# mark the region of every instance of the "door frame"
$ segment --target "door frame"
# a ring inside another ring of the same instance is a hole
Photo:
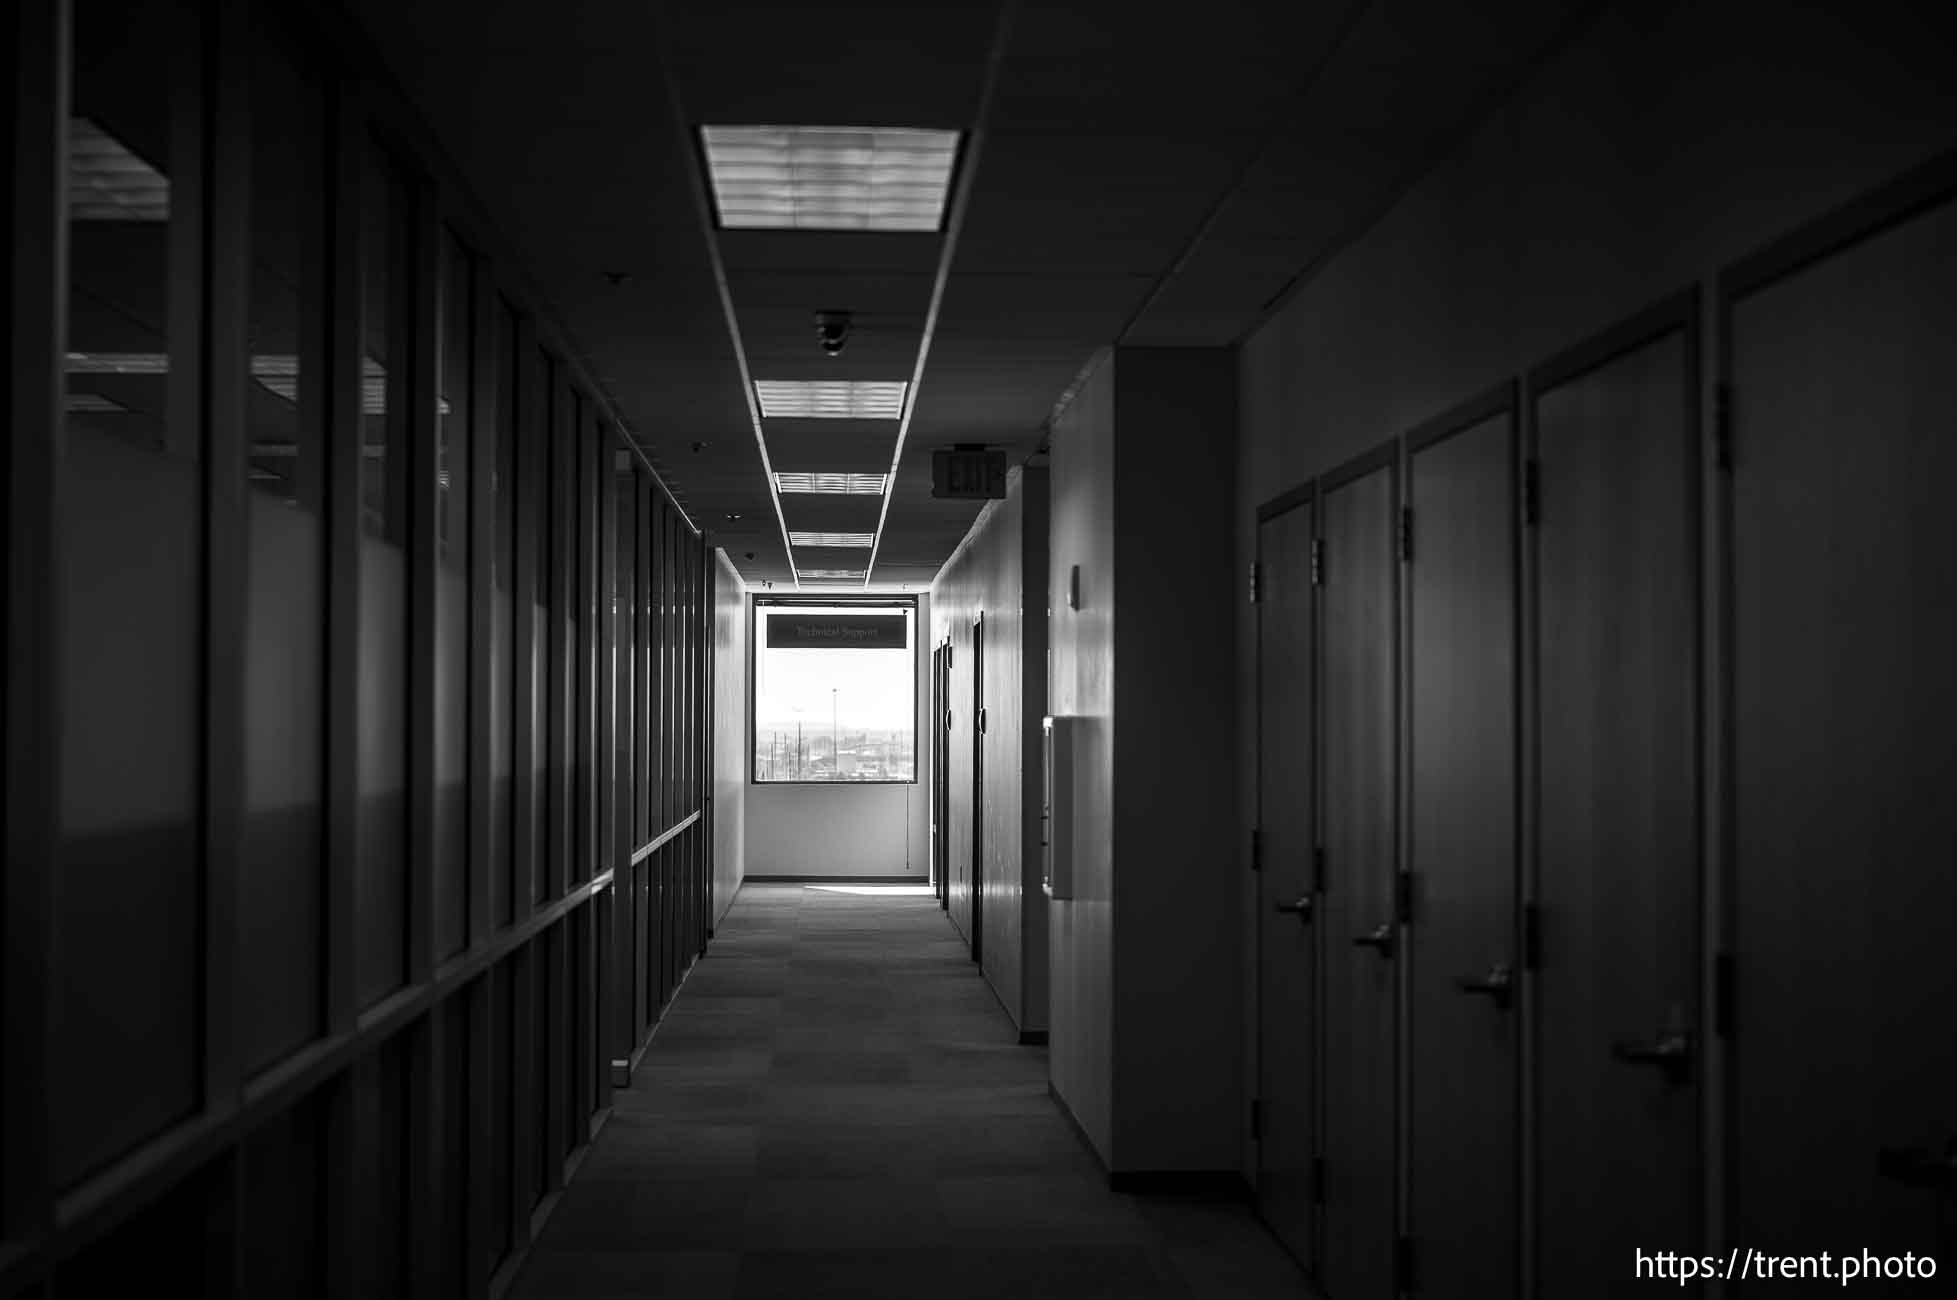
[[[1314,933],[1311,963],[1311,1018],[1306,1046],[1306,1072],[1311,1081],[1311,1130],[1309,1146],[1314,1163],[1322,1161],[1323,1088],[1321,1079],[1325,946],[1316,930],[1323,912],[1322,874],[1315,863],[1322,857],[1322,836],[1319,825],[1320,740],[1319,711],[1322,694],[1318,583],[1314,577],[1307,631],[1312,653],[1311,732],[1305,742],[1313,752],[1310,789],[1302,793],[1309,804],[1315,862],[1310,874]],[[1311,540],[1314,567],[1321,538],[1319,481],[1311,478],[1257,506],[1255,548],[1258,587],[1253,605],[1253,642],[1256,647],[1254,728],[1252,740],[1255,756],[1253,835],[1260,836],[1264,820],[1263,785],[1265,698],[1265,661],[1263,650],[1264,525],[1302,506],[1312,509]],[[1253,891],[1256,981],[1253,1095],[1261,1102],[1264,1090],[1265,1043],[1263,1007],[1265,971],[1264,894],[1260,846],[1252,849],[1252,870],[1258,874]],[[1314,1196],[1307,1233],[1310,1261],[1298,1261],[1309,1276],[1316,1277],[1321,1245],[1323,1199]],[[1264,1143],[1254,1127],[1253,1195],[1257,1193],[1264,1179]]]

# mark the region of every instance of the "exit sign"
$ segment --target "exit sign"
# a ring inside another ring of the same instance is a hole
[[[1005,451],[955,447],[933,451],[933,496],[937,498],[991,499],[1006,497],[1007,458]]]

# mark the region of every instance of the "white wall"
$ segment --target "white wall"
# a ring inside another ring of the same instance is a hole
[[[1235,1168],[1241,1103],[1236,861],[1233,849],[1236,720],[1232,706],[1232,610],[1244,601],[1244,585],[1232,570],[1231,511],[1232,463],[1227,451],[1235,426],[1235,357],[1223,348],[1121,348],[1115,356],[1117,617],[1114,706],[1121,733],[1114,749],[1115,1005],[1115,1171],[1181,1172]]]
[[[1242,348],[1236,511],[1237,573],[1255,557],[1256,505],[1676,291],[1709,280],[1720,266],[1957,142],[1957,79],[1950,75],[1952,48],[1933,7],[1890,3],[1826,6],[1663,2],[1614,8],[1541,68],[1362,238],[1335,258]],[[1254,718],[1254,625],[1248,604],[1238,607],[1238,717]],[[1241,856],[1254,813],[1255,729],[1239,727]],[[1247,869],[1242,894],[1246,989],[1253,989],[1256,922]],[[1245,1060],[1254,1052],[1254,1015],[1246,1018]],[[1244,1168],[1254,1167],[1246,1131]]]
[[[982,969],[1021,1032],[1044,1030],[1048,1019],[1046,899],[1041,887],[1041,720],[1046,711],[1047,469],[1017,466],[1008,476],[1007,497],[989,502],[934,582],[931,645],[950,637],[953,644],[950,812],[947,820],[949,916],[969,941],[971,932],[973,707],[973,619],[983,612],[985,644],[985,699],[983,840],[981,941]]]
[[[1050,1034],[1049,1063],[1052,1086],[1105,1162],[1113,1161],[1114,906],[1113,902],[1115,595],[1114,485],[1115,471],[1113,365],[1104,363],[1086,382],[1055,426],[1050,474],[1051,513],[1049,711],[1075,719],[1071,788],[1074,822],[1070,842],[1074,897],[1055,901],[1049,911]],[[1065,595],[1073,566],[1079,566],[1079,608],[1069,608]]]
[[[912,784],[745,784],[745,868],[748,876],[905,876],[928,880],[929,750],[924,729],[930,689],[928,652],[917,656],[918,781]],[[919,642],[928,639],[929,599],[920,595],[914,635]],[[753,741],[744,721],[739,753],[744,782],[749,768],[747,748]],[[744,664],[742,685],[745,720],[748,686]]]
[[[1222,349],[1118,348],[1103,362],[1062,414],[1052,443],[1049,692],[1053,714],[1075,716],[1073,863],[1076,895],[1049,910],[1052,1082],[1113,1174],[1215,1172],[1236,1168],[1241,1085],[1235,864],[1232,849],[1236,719],[1229,700],[1234,650],[1230,606],[1242,589],[1231,573],[1231,461],[1225,453],[1236,421],[1234,356]],[[1068,609],[1066,595],[1073,566],[1080,565],[1080,607]]]

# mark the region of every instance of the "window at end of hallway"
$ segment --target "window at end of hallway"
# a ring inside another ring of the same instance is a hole
[[[758,783],[908,783],[916,781],[916,602],[885,600],[875,602],[771,603],[756,601],[753,673],[753,780]]]

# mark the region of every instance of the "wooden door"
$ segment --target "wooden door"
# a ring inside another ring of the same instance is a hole
[[[984,622],[982,612],[974,618],[972,669],[973,694],[971,831],[972,835],[972,853],[970,867],[971,930],[971,957],[974,962],[982,962],[983,923],[982,919],[984,806],[983,799],[983,757],[986,723],[984,685]]]
[[[1539,508],[1533,538],[1535,563],[1537,1052],[1539,1293],[1545,1300],[1646,1293],[1630,1266],[1637,1250],[1697,1251],[1701,1050],[1698,772],[1698,477],[1695,301],[1666,306],[1532,375]]]
[[[1735,1240],[1769,1251],[1808,1252],[1829,1241],[1882,1256],[1935,1255],[1946,1273],[1935,1282],[1858,1283],[1868,1294],[1927,1294],[1957,1269],[1957,835],[1957,537],[1949,507],[1957,449],[1957,181],[1946,167],[1941,200],[1904,210],[1874,231],[1824,227],[1766,254],[1731,277],[1732,760],[1735,1007],[1733,1027]]]
[[[940,882],[939,899],[941,910],[949,910],[950,898],[951,761],[950,740],[953,721],[951,698],[953,651],[951,640],[949,636],[941,649],[939,712],[936,741],[939,765],[936,776],[940,824],[939,862]]]
[[[937,766],[934,776],[937,795],[939,838],[937,846],[938,893],[941,907],[948,905],[949,895],[947,876],[949,860],[948,824],[949,810],[949,765],[948,736],[950,721],[950,647],[948,642],[938,650],[938,710],[934,741]]]
[[[1398,489],[1393,446],[1329,478],[1321,487],[1323,546],[1321,608],[1322,833],[1325,855],[1322,908],[1325,961],[1322,1143],[1325,1184],[1320,1275],[1328,1300],[1383,1300],[1394,1292],[1396,1219],[1395,1038],[1399,928],[1395,905],[1397,716],[1396,620]]]
[[[1420,1296],[1488,1300],[1516,1296],[1519,1284],[1517,851],[1516,548],[1514,403],[1506,388],[1409,437],[1407,482],[1410,517],[1406,642],[1408,659],[1407,856],[1414,898],[1402,978],[1408,982],[1409,1120],[1408,1227],[1418,1265]]]
[[[1314,508],[1308,499],[1260,523],[1258,571],[1258,825],[1255,849],[1259,872],[1257,1196],[1261,1214],[1286,1248],[1308,1269],[1314,1267],[1316,1099],[1317,960],[1314,803],[1315,794]]]
[[[944,646],[933,647],[931,659],[931,694],[929,750],[930,772],[930,876],[934,895],[942,904],[946,896],[944,873],[945,828],[944,823],[945,812],[944,801],[945,779],[943,758],[944,720],[946,712]]]

